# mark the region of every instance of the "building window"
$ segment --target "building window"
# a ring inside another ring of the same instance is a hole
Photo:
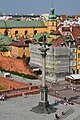
[[[76,62],[72,62],[72,66],[76,66]]]
[[[76,49],[73,49],[73,52],[76,52]]]
[[[78,53],[78,58],[80,58],[80,53]]]
[[[77,74],[79,74],[79,70],[77,68]]]
[[[78,62],[78,65],[80,65],[80,59]]]
[[[76,45],[74,41],[73,44],[74,45]]]
[[[35,30],[34,33],[35,36],[37,34],[37,30]]]
[[[23,50],[25,50],[25,47],[23,47]]]
[[[25,36],[28,32],[27,29],[26,31],[25,29]]]
[[[15,34],[15,35],[19,33],[18,32],[16,29]]]
[[[5,29],[4,34],[4,36],[8,36],[8,31],[9,30]]]
[[[54,22],[52,22],[52,26],[54,26]]]
[[[80,50],[80,47],[78,47],[78,50]]]
[[[75,71],[72,67],[73,74],[75,74]]]
[[[76,55],[72,55],[72,59],[76,59]]]

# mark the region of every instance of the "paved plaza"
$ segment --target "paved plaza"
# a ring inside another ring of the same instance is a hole
[[[55,109],[56,107],[56,112],[49,114],[39,114],[35,113],[32,111],[31,111],[33,107],[37,106],[40,101],[40,96],[39,94],[35,95],[27,95],[26,97],[24,96],[13,98],[9,99],[5,101],[0,101],[0,119],[3,120],[54,120],[55,118],[55,113],[57,113],[60,117],[61,120],[80,120],[80,85],[74,85],[74,86],[76,89],[76,91],[71,89],[71,83],[70,85],[67,81],[61,80],[63,81],[58,81],[58,84],[52,84],[52,82],[47,82],[47,84],[49,88],[49,102]],[[12,75],[11,79],[16,79],[14,80],[19,81],[27,83],[32,82],[30,83],[38,85],[40,86],[41,85],[41,81],[39,80],[30,80],[26,78],[21,77],[13,75]],[[67,104],[68,105],[59,103],[56,105],[55,102],[56,99],[58,101],[63,100],[64,97],[68,98],[66,99],[71,99],[71,100],[74,104],[75,105]],[[60,93],[55,95],[55,91],[57,91]],[[62,111],[63,112],[67,113],[64,115],[62,115]],[[68,89],[65,89],[66,86],[68,86]],[[1,76],[3,76],[3,73],[1,73]]]
[[[49,90],[50,92],[49,93],[53,96],[55,96],[63,99],[65,96],[68,100],[69,99],[75,103],[79,104],[80,106],[80,85],[73,85],[73,87],[71,87],[71,85],[67,82],[63,81],[64,84],[61,84],[61,81],[60,84],[56,84],[51,86],[53,87]],[[71,89],[74,87],[76,89]],[[68,86],[68,89],[65,88]]]
[[[9,99],[5,101],[0,101],[0,120],[54,120],[55,116],[55,113],[47,114],[39,114],[35,113],[32,111],[30,110],[34,107],[38,105],[40,99],[40,95],[29,95],[25,97],[21,96],[23,97],[20,97]],[[55,105],[54,102],[55,100],[59,100],[59,99],[52,96],[49,96],[49,100],[50,104],[51,104],[56,108],[57,108],[56,114],[57,112],[58,116],[59,114],[60,116],[62,111],[67,112],[65,111],[71,110],[69,111],[73,110],[74,111],[65,117],[63,118],[66,120],[72,120],[78,116],[80,115],[80,106],[76,104],[72,105],[65,105],[61,104]],[[80,120],[80,118],[78,119],[79,120]]]

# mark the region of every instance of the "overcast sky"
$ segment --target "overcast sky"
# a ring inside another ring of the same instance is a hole
[[[25,14],[29,14],[34,13],[34,14],[49,13],[50,11],[51,6],[52,8],[52,4],[53,2],[53,6],[55,10],[55,14],[65,14],[69,15],[80,14],[80,0],[0,0],[0,12],[5,13],[12,13],[16,14],[14,13]]]

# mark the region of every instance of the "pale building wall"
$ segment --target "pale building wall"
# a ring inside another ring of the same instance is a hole
[[[52,77],[52,80],[55,74],[59,77],[63,75],[65,76],[68,72],[69,74],[69,53],[68,48],[64,47],[66,48],[60,47],[55,48],[49,47],[51,48],[47,51],[46,60],[46,76],[51,79]],[[42,66],[42,59],[41,52],[37,49],[41,47],[42,46],[30,44],[30,63],[33,63],[40,66],[41,68]]]
[[[26,57],[30,57],[30,54],[29,47],[25,47],[25,50],[24,47],[22,47],[10,46],[11,52],[11,56],[14,57],[22,57],[25,52]]]

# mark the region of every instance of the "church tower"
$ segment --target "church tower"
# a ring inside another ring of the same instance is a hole
[[[57,24],[56,15],[54,14],[54,10],[53,5],[51,9],[50,8],[50,13],[48,17],[48,32],[50,33],[52,31],[56,31],[57,29]]]

